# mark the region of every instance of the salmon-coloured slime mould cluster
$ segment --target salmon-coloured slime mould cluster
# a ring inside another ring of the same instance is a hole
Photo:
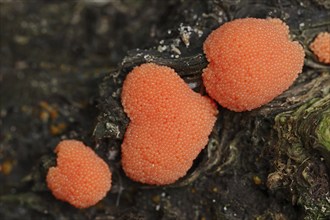
[[[326,64],[330,64],[330,33],[328,32],[322,32],[320,33],[319,33],[310,45],[310,48],[313,52],[320,62],[322,62]]]
[[[90,148],[84,145],[82,142],[74,140],[64,140],[58,144],[55,150],[57,154],[57,166],[49,169],[46,179],[49,188],[57,199],[65,201],[78,208],[86,208],[94,205],[104,197],[111,187],[111,173],[107,164]]]
[[[174,70],[168,67],[157,65],[152,63],[148,63],[134,68],[127,76],[124,82],[122,92],[122,104],[124,109],[131,121],[127,128],[122,146],[122,162],[123,168],[127,176],[136,181],[149,184],[162,185],[172,183],[184,176],[192,165],[193,161],[207,144],[209,136],[216,120],[217,110],[215,103],[210,99],[192,91],[188,86],[177,74]]]
[[[204,43],[204,52],[209,62],[208,66],[203,70],[203,82],[209,95],[224,107],[237,112],[254,109],[269,102],[286,90],[291,85],[302,70],[304,59],[304,51],[302,47],[298,42],[294,42],[289,39],[289,27],[279,19],[268,19],[246,18],[244,19],[238,19],[224,24],[210,34]]]

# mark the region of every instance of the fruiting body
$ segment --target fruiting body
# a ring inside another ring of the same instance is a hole
[[[111,173],[106,163],[101,158],[97,156],[93,150],[83,144],[82,142],[74,140],[64,140],[58,144],[55,150],[57,154],[57,166],[49,169],[46,179],[48,187],[56,198],[65,201],[78,208],[86,208],[94,205],[104,197],[111,187]]]
[[[211,132],[216,119],[217,110],[215,105],[210,99],[192,91],[188,86],[176,73],[172,68],[149,63],[135,68],[128,74],[123,86],[122,95],[122,102],[124,109],[131,121],[126,131],[124,140],[122,144],[122,161],[124,172],[132,179],[144,183],[160,185],[172,183],[184,175],[192,165],[193,161],[208,142],[208,136]]]
[[[226,23],[211,33],[204,43],[204,51],[210,64],[203,70],[203,81],[209,95],[224,107],[237,112],[254,109],[269,102],[289,87],[293,82],[302,70],[304,59],[304,52],[302,46],[297,42],[290,41],[288,35],[289,30],[287,25],[278,19],[266,19],[247,18],[243,19],[239,19]]]
[[[330,64],[330,33],[328,32],[321,32],[321,34],[320,32],[311,44],[310,43],[310,48],[316,56],[320,62],[327,63],[325,64]]]

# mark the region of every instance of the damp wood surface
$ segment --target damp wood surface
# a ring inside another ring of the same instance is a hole
[[[328,219],[330,215],[330,193],[329,189],[330,151],[329,135],[330,119],[330,67],[319,62],[307,46],[319,32],[330,31],[330,1],[312,0],[282,1],[172,0],[168,1],[144,0],[139,1],[129,0],[85,0],[72,2],[50,1],[27,1],[5,0],[0,3],[0,219],[59,219],[132,220],[153,219],[204,220],[273,219]],[[274,17],[282,19],[289,25],[291,38],[300,41],[306,52],[304,69],[290,89],[268,104],[249,112],[236,113],[219,107],[219,115],[208,144],[198,157],[186,176],[173,184],[166,186],[151,186],[133,182],[125,176],[120,163],[120,146],[129,120],[123,111],[120,101],[121,86],[126,75],[136,66],[146,62],[152,62],[173,68],[197,93],[206,94],[201,79],[202,70],[208,65],[202,50],[203,42],[211,31],[229,20],[245,17]],[[112,188],[104,200],[91,208],[80,210],[54,198],[44,182],[48,168],[55,165],[54,149],[60,139],[80,139],[103,158],[110,167],[113,174]]]

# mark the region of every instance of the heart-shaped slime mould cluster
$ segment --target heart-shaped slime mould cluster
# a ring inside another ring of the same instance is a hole
[[[238,19],[224,24],[210,34],[204,43],[204,51],[209,62],[203,73],[203,82],[209,95],[224,107],[237,112],[251,110],[269,102],[286,90],[291,85],[302,70],[304,59],[304,51],[302,47],[298,42],[294,42],[289,39],[289,27],[279,19],[268,19],[246,18],[244,19]]]
[[[56,198],[65,201],[78,208],[86,208],[94,205],[104,197],[111,187],[111,178],[112,176],[108,166],[92,149],[84,145],[82,142],[74,140],[64,140],[59,143],[55,149],[57,156],[57,166],[49,169],[46,179],[48,187]]]
[[[216,120],[217,110],[215,103],[210,99],[192,91],[189,87],[177,74],[173,69],[152,63],[148,63],[134,68],[127,76],[124,82],[122,92],[122,104],[124,109],[131,121],[127,128],[122,146],[122,162],[123,168],[127,176],[136,181],[149,184],[161,185],[173,183],[181,177],[184,176],[192,165],[193,161],[207,144],[209,136]]]
[[[326,64],[330,64],[330,33],[328,32],[322,32],[320,33],[319,33],[310,45],[310,48],[313,52],[320,62],[322,62]]]

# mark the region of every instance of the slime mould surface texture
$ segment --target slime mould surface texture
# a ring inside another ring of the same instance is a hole
[[[208,66],[203,71],[203,82],[209,95],[221,105],[231,110],[239,112],[247,110],[251,110],[269,102],[286,90],[291,85],[302,70],[305,55],[302,46],[297,42],[292,42],[289,38],[289,27],[279,19],[268,19],[246,18],[244,19],[239,19],[226,23],[211,33],[204,43],[204,52],[209,62]]]
[[[192,165],[193,161],[208,142],[208,137],[211,132],[216,120],[217,110],[215,103],[210,99],[192,91],[184,81],[177,74],[173,69],[151,63],[148,63],[134,68],[127,76],[123,84],[122,97],[122,102],[124,109],[131,121],[127,128],[122,146],[122,162],[123,168],[127,176],[136,181],[149,184],[160,185],[169,184],[184,176]]]
[[[65,201],[78,208],[86,208],[94,205],[104,197],[111,187],[111,173],[107,164],[98,156],[95,153],[92,149],[84,145],[82,142],[74,140],[64,140],[58,144],[55,150],[57,154],[57,166],[49,169],[46,179],[49,188],[57,199]]]
[[[330,33],[326,32],[322,32],[318,34],[314,40],[310,45],[310,48],[313,52],[320,62],[322,62],[326,64],[330,64]]]

